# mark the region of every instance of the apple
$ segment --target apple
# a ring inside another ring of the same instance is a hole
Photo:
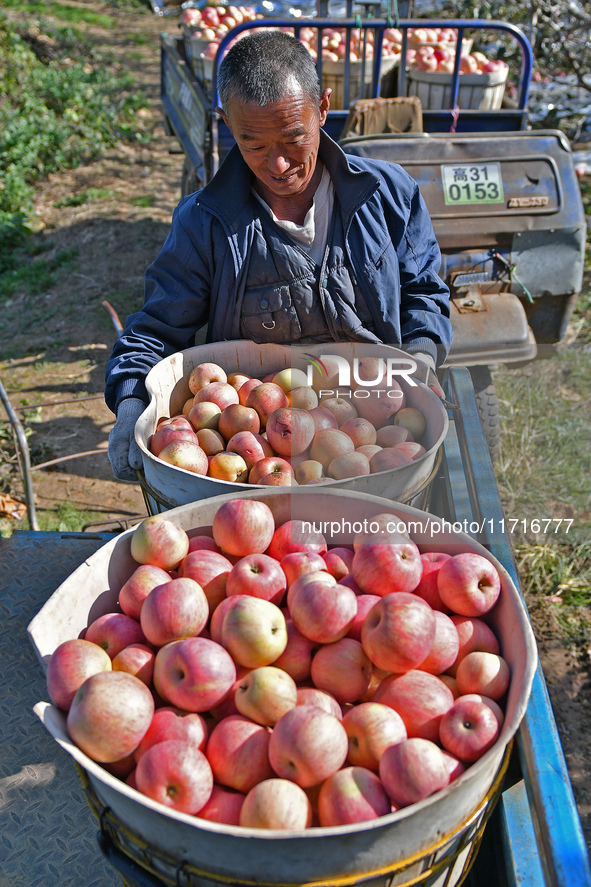
[[[378,452],[373,455],[370,460],[370,473],[376,473],[383,471],[391,471],[412,463],[412,458],[403,452],[396,446],[392,447],[384,447]]]
[[[170,577],[169,573],[158,567],[147,564],[138,566],[120,589],[118,600],[119,605],[125,614],[139,621],[142,605],[149,592],[154,588],[169,581]]]
[[[208,460],[207,455],[198,442],[182,441],[174,441],[162,449],[159,454],[158,458],[167,463],[179,468],[201,475],[206,475],[208,471]]]
[[[418,802],[449,785],[449,769],[441,750],[435,743],[425,739],[414,737],[391,746],[384,751],[379,766],[379,776],[393,804],[399,809]]]
[[[285,471],[280,472],[272,471],[261,478],[258,482],[259,485],[268,486],[294,486],[298,485],[293,473]]]
[[[195,431],[191,428],[181,427],[169,424],[160,426],[154,434],[149,438],[149,445],[150,451],[154,456],[158,457],[160,453],[166,446],[175,441],[184,441],[195,442],[196,438]]]
[[[297,704],[297,687],[295,681],[281,668],[273,666],[263,666],[250,670],[238,684],[235,695],[235,703],[239,713],[264,726],[273,726],[279,718]]]
[[[303,706],[308,705],[315,706],[328,713],[333,715],[342,721],[343,717],[343,711],[340,705],[333,695],[327,692],[314,687],[306,686],[299,686],[297,696],[297,705]]]
[[[457,698],[467,699],[473,701],[482,702],[488,706],[494,714],[497,719],[499,730],[502,728],[504,721],[504,712],[500,705],[491,698],[481,694],[474,693],[472,694],[465,694],[461,696],[458,694]]]
[[[377,429],[376,442],[381,448],[391,448],[406,441],[413,439],[412,435],[409,430],[400,426],[393,424],[389,424]]]
[[[328,571],[326,562],[323,555],[317,552],[299,551],[295,551],[287,554],[281,559],[280,564],[286,578],[288,589],[301,576],[315,572]]]
[[[455,677],[448,673],[438,674],[439,679],[445,683],[451,691],[455,700],[460,696],[460,692],[457,685],[457,681]]]
[[[386,595],[371,608],[362,627],[361,636],[363,648],[371,660],[377,667],[390,672],[402,673],[417,668],[427,656],[433,644],[436,630],[434,612],[422,599],[405,592],[396,592]]]
[[[351,549],[343,547],[335,547],[326,551],[322,556],[329,573],[334,576],[337,581],[347,575],[351,572],[354,553]]]
[[[499,727],[498,721],[494,713],[487,704],[462,695],[443,717],[440,726],[440,740],[445,750],[453,755],[463,762],[471,763],[479,759],[494,743],[498,737]]]
[[[217,430],[222,410],[218,404],[210,401],[200,401],[193,404],[189,412],[188,417],[195,432],[206,429]]]
[[[356,448],[355,452],[363,453],[367,458],[370,462],[373,456],[383,448],[378,445],[367,445]]]
[[[256,828],[298,831],[308,828],[312,823],[312,810],[310,802],[304,790],[294,782],[279,778],[272,778],[260,782],[250,790],[246,797],[240,813],[240,825],[247,828]]]
[[[227,579],[226,590],[227,597],[237,594],[245,594],[250,595],[268,600],[275,604],[280,605],[284,597],[287,586],[286,576],[279,562],[268,555],[258,553],[245,556],[235,563]]]
[[[235,826],[240,825],[240,812],[245,798],[244,794],[214,783],[212,793],[209,800],[196,815],[200,818],[210,821]]]
[[[364,454],[353,451],[336,457],[328,464],[327,473],[332,479],[341,480],[370,474],[370,464],[368,458]]]
[[[255,409],[260,418],[261,425],[265,427],[271,414],[277,409],[288,407],[289,403],[288,398],[286,394],[281,387],[273,382],[264,382],[260,385],[252,388],[248,394],[245,401],[246,406]]]
[[[304,410],[309,411],[318,406],[318,397],[314,389],[306,386],[302,386],[292,389],[289,393],[289,399],[291,407]]]
[[[112,670],[111,658],[103,648],[85,639],[75,638],[63,642],[55,649],[48,662],[46,677],[48,693],[52,702],[64,711],[68,711],[76,692],[88,677],[99,672]]]
[[[459,649],[459,638],[457,630],[453,622],[449,616],[442,612],[435,610],[433,612],[436,624],[435,637],[430,652],[420,665],[419,669],[438,676],[449,669],[456,661]]]
[[[131,555],[136,562],[160,567],[164,570],[175,569],[188,552],[189,540],[186,531],[162,515],[157,515],[145,519],[136,527],[131,537],[130,549]]]
[[[326,538],[319,532],[306,529],[306,522],[298,519],[294,519],[285,522],[276,528],[274,532],[266,553],[280,561],[289,553],[298,551],[323,554],[327,549]]]
[[[134,758],[137,763],[146,751],[157,743],[171,739],[190,743],[194,747],[204,752],[207,743],[208,731],[205,719],[198,713],[188,712],[173,706],[163,706],[156,710],[146,733],[134,753]]]
[[[297,682],[305,681],[310,677],[312,657],[318,646],[299,632],[291,618],[286,617],[287,637],[287,644],[284,651],[274,662],[274,666],[282,669]]]
[[[307,450],[315,436],[315,427],[314,422],[307,411],[287,407],[274,410],[270,415],[266,424],[267,439],[277,454],[284,457],[293,456],[300,454]]]
[[[451,555],[444,552],[426,552],[421,554],[422,570],[421,578],[418,584],[414,590],[414,593],[421,597],[435,610],[441,611],[449,614],[449,610],[442,602],[437,587],[437,574],[443,562],[449,559]]]
[[[410,541],[410,537],[407,526],[401,519],[394,514],[386,512],[374,515],[366,526],[354,535],[353,544],[353,550],[355,551],[363,545],[367,543],[405,543]]]
[[[106,651],[111,660],[123,649],[133,643],[143,643],[146,639],[139,622],[125,614],[119,613],[107,613],[94,620],[86,629],[85,640],[96,644]]]
[[[188,385],[191,392],[195,394],[209,383],[214,382],[227,382],[227,375],[223,368],[212,362],[203,362],[192,369],[188,381]]]
[[[505,659],[497,654],[480,651],[473,651],[462,658],[457,668],[456,675],[457,684],[461,695],[476,693],[484,695],[496,701],[502,698],[508,689],[510,682],[510,669]]]
[[[227,442],[237,433],[246,431],[257,434],[260,430],[260,419],[256,410],[242,405],[239,403],[228,405],[220,414],[218,424],[218,430]]]
[[[389,706],[399,713],[404,723],[409,737],[420,737],[437,743],[440,720],[454,703],[453,693],[437,676],[415,669],[402,674],[392,674],[382,680],[372,700]]]
[[[477,617],[490,611],[499,597],[501,586],[499,573],[494,565],[485,557],[474,552],[467,552],[454,555],[442,565],[438,573],[437,586],[442,602],[455,613],[462,616]]]
[[[348,420],[340,426],[340,430],[350,436],[356,449],[361,446],[368,445],[372,445],[376,444],[377,436],[376,428],[367,420],[361,417],[357,417]]]
[[[238,687],[243,678],[251,670],[241,666],[236,666],[236,679],[232,686],[221,701],[217,704],[211,707],[208,713],[213,722],[216,723],[231,715],[238,715],[239,713],[235,703],[235,695]]]
[[[325,471],[333,460],[337,457],[345,453],[352,453],[355,447],[353,442],[349,435],[338,429],[329,429],[317,430],[310,447],[310,458],[321,463]]]
[[[213,788],[213,774],[209,763],[203,753],[189,741],[171,739],[162,741],[148,749],[141,757],[136,768],[135,777],[138,790],[147,796],[169,808],[185,813],[196,814],[210,798]]]
[[[376,819],[391,812],[391,801],[378,776],[370,770],[360,766],[348,766],[339,770],[323,782],[318,797],[318,809],[320,826],[338,826]]]
[[[196,392],[194,400],[195,404],[206,401],[211,402],[218,405],[221,411],[233,404],[239,404],[238,391],[226,382],[220,381],[214,381],[207,384]]]
[[[239,391],[243,384],[251,379],[251,377],[245,374],[238,372],[232,372],[227,375],[227,383],[231,385],[239,392]]]
[[[411,461],[415,461],[424,455],[426,451],[425,447],[421,444],[415,441],[411,441],[409,440],[395,445],[394,449],[404,454]]]
[[[241,557],[248,554],[265,552],[273,539],[275,528],[274,518],[270,508],[263,502],[252,499],[233,499],[222,504],[218,509],[214,517],[212,525],[213,538],[224,553]]]
[[[193,578],[181,577],[172,580],[152,590],[145,600],[142,609],[140,619],[141,628],[149,642],[156,646],[161,647],[174,640],[199,635],[207,623],[209,616],[208,600],[203,589]]]
[[[189,554],[193,551],[202,551],[207,550],[219,553],[219,549],[212,537],[204,533],[199,533],[196,535],[189,536]]]
[[[250,668],[272,664],[283,652],[287,644],[287,628],[285,618],[279,607],[267,600],[247,595],[239,597],[236,604],[227,610],[222,622],[222,643],[237,664]]]
[[[242,457],[247,466],[249,473],[249,482],[254,483],[250,479],[250,472],[256,462],[273,457],[273,449],[267,439],[258,433],[250,431],[239,431],[233,435],[228,441],[226,445],[226,451],[236,453]]]
[[[316,431],[331,429],[338,430],[338,424],[337,420],[331,411],[327,409],[322,405],[320,405],[309,410],[309,413],[312,417],[314,421]]]
[[[202,589],[206,597],[210,615],[217,606],[226,596],[227,579],[234,566],[232,562],[217,550],[197,549],[188,553],[179,566],[179,577],[190,579],[197,583]],[[215,542],[212,538],[211,543],[217,547]]]
[[[385,749],[394,744],[404,741],[408,735],[403,720],[395,710],[388,706],[377,702],[372,701],[361,703],[352,707],[344,714],[342,722],[347,734],[349,744],[347,762],[351,765],[362,767],[378,773],[380,759]]]
[[[248,480],[249,484],[259,484],[263,478],[272,473],[284,475],[289,474],[293,475],[293,469],[288,460],[278,456],[270,456],[258,459],[249,471]]]
[[[250,378],[239,387],[238,391],[239,403],[245,406],[248,395],[252,389],[259,386],[263,384],[262,380],[257,378]]]
[[[349,398],[343,396],[329,397],[320,399],[320,405],[332,413],[336,420],[338,428],[340,428],[349,421],[358,418],[358,411],[356,407]]]
[[[155,655],[152,649],[145,644],[135,643],[126,647],[122,650],[113,658],[112,665],[112,669],[118,671],[124,671],[137,677],[150,687],[152,681]]]
[[[404,407],[397,412],[393,419],[394,425],[402,427],[410,431],[414,440],[420,439],[425,432],[426,428],[426,421],[424,415],[419,409],[412,407]]]
[[[246,462],[238,453],[224,451],[213,455],[209,460],[209,464],[208,475],[216,479],[237,483],[246,483],[248,479],[248,470]]]
[[[237,603],[237,601],[244,597],[248,596],[237,594],[230,597],[224,597],[212,612],[209,627],[211,639],[217,643],[221,644],[223,620],[228,610]]]
[[[236,667],[230,655],[221,645],[209,639],[201,637],[192,637],[174,641],[157,650],[154,670],[154,685],[161,698],[170,704],[187,711],[204,712],[219,703],[230,690],[236,679]]]
[[[499,642],[493,630],[481,618],[474,618],[452,614],[451,618],[457,630],[459,639],[459,650],[455,664],[447,669],[450,674],[455,675],[460,661],[470,652],[479,651],[493,653],[498,655],[500,651]]]
[[[358,414],[372,423],[378,429],[387,423],[390,418],[400,409],[405,406],[405,397],[403,391],[397,383],[392,381],[387,389],[364,389],[369,391],[369,397],[356,397],[355,401]]]
[[[338,580],[338,583],[346,586],[352,590],[355,594],[358,599],[363,593],[361,589],[356,582],[351,572],[348,575]],[[357,615],[352,625],[357,622]]]
[[[313,705],[298,705],[282,716],[275,725],[269,741],[269,760],[273,769],[278,776],[294,782],[303,788],[319,784],[341,768],[346,759],[348,747],[347,733],[338,718]]]
[[[331,693],[341,704],[356,702],[362,697],[369,687],[372,671],[372,665],[360,642],[348,637],[344,637],[337,642],[324,645],[318,649],[312,660],[311,669],[311,677],[315,687]]]
[[[284,392],[287,393],[298,387],[308,387],[308,382],[306,373],[299,369],[295,368],[286,368],[273,375],[273,382],[281,387]]]
[[[346,635],[357,612],[357,601],[355,593],[348,587],[334,582],[334,578],[327,573],[326,576],[332,580],[334,584],[328,583],[321,572],[318,579],[306,582],[297,592],[289,605],[291,617],[299,631],[305,636],[316,643],[329,644],[338,641]]]
[[[357,602],[357,613],[353,621],[350,626],[347,636],[356,640],[361,641],[361,637],[362,627],[366,617],[375,604],[377,604],[382,598],[376,595],[356,594]],[[344,580],[340,580],[341,584],[345,584]]]
[[[110,763],[126,757],[134,752],[148,729],[154,713],[154,700],[150,691],[142,681],[130,674],[120,671],[105,671],[89,676],[78,689],[70,706],[67,717],[67,729],[74,743],[88,756],[99,763]]]
[[[268,728],[240,715],[232,715],[223,719],[213,728],[206,747],[206,755],[213,771],[215,782],[246,794],[257,784],[275,775],[269,761],[269,749],[271,732]]]
[[[398,542],[367,541],[359,544],[355,551],[352,566],[352,573],[359,586],[365,593],[376,594],[383,596],[395,592],[412,592],[418,586],[422,573],[422,564],[419,549],[413,541],[409,540]]]
[[[211,428],[203,428],[197,431],[197,438],[200,446],[207,456],[212,456],[222,452],[226,449],[225,441],[223,437],[218,431]]]
[[[320,479],[324,476],[324,468],[321,462],[314,460],[307,459],[299,463],[295,468],[295,479],[299,485],[304,485],[311,481],[316,481]]]

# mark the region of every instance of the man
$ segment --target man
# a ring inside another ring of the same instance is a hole
[[[166,356],[193,346],[196,331],[207,323],[208,341],[241,339],[299,346],[328,341],[382,343],[401,346],[433,368],[444,360],[452,341],[448,289],[439,277],[440,255],[427,210],[416,184],[398,165],[346,155],[322,130],[330,105],[330,89],[321,90],[312,56],[294,37],[277,30],[264,30],[238,40],[220,65],[218,84],[223,116],[236,142],[209,185],[182,200],[174,212],[171,231],[157,260],[147,269],[144,307],[127,320],[125,331],[115,345],[107,369],[106,402],[118,417],[109,441],[109,456],[117,478],[134,482],[142,457],[133,437],[134,424],[148,402],[144,378],[154,364]]]

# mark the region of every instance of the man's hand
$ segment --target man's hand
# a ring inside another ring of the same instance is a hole
[[[445,400],[445,394],[440,384],[435,371],[435,367],[433,359],[431,355],[417,352],[410,356],[417,361],[417,371],[415,374],[416,378],[425,383],[440,399]]]
[[[135,425],[140,415],[144,412],[146,405],[141,399],[132,397],[122,400],[118,407],[116,423],[109,435],[108,454],[114,474],[119,480],[130,483],[138,483],[136,469],[142,468],[142,458],[141,451],[134,437]]]

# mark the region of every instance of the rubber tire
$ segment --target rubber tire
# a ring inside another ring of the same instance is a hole
[[[185,197],[193,193],[203,187],[203,183],[199,177],[198,177],[189,157],[185,155],[183,166],[181,181],[181,196]]]
[[[489,366],[476,366],[469,369],[471,375],[477,403],[483,429],[493,464],[498,462],[500,450],[500,438],[501,434],[499,408],[496,390]]]

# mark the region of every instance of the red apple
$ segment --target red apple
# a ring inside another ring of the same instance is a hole
[[[349,629],[347,636],[359,641],[361,641],[361,637],[362,627],[366,617],[375,604],[377,604],[382,598],[376,595],[359,594],[357,596],[357,613]],[[341,580],[341,584],[344,584],[344,580]]]
[[[135,762],[139,761],[145,752],[154,745],[165,740],[174,740],[187,742],[204,753],[207,741],[208,733],[207,725],[203,717],[197,713],[188,712],[173,706],[163,706],[155,711],[153,718],[147,731],[134,754]]]
[[[357,417],[349,419],[340,426],[340,430],[344,432],[350,436],[356,448],[366,445],[372,445],[376,444],[377,433],[376,429],[368,420],[361,417]]]
[[[339,770],[323,782],[318,797],[318,811],[320,826],[339,826],[376,819],[391,812],[391,801],[378,776],[372,771],[360,766],[349,766]]]
[[[315,706],[328,713],[333,715],[342,721],[343,717],[343,712],[341,707],[337,700],[328,692],[309,686],[301,686],[298,688],[297,701],[297,705],[310,705]]]
[[[178,443],[182,442],[196,444],[198,441],[195,433],[192,429],[170,425],[163,425],[150,437],[149,446],[151,452],[154,456],[159,457],[162,451],[174,443]]]
[[[316,432],[321,430],[334,429],[338,430],[338,423],[333,413],[323,405],[317,406],[308,411],[314,421]]]
[[[362,627],[361,639],[364,649],[371,660],[378,668],[387,671],[401,673],[417,668],[426,657],[431,649],[435,635],[435,618],[431,609],[423,600],[405,592],[395,592],[384,597],[370,610]]]
[[[351,572],[354,554],[353,550],[343,547],[335,547],[326,551],[322,556],[326,565],[326,569],[338,580],[342,579]]]
[[[414,590],[414,593],[423,598],[435,610],[445,612],[449,614],[449,610],[441,601],[437,587],[437,574],[444,561],[448,560],[452,556],[444,552],[426,552],[421,554],[422,570],[421,578],[418,585]]]
[[[262,781],[252,788],[247,795],[240,813],[240,826],[248,828],[259,828],[268,829],[298,831],[308,828],[312,823],[312,810],[310,802],[305,792],[296,783],[280,778],[273,778]]]
[[[282,669],[297,682],[305,681],[310,677],[312,657],[316,649],[316,644],[300,633],[290,617],[286,617],[287,635],[287,645],[282,654],[275,660],[274,665]]]
[[[213,788],[213,776],[210,765],[203,753],[190,742],[172,739],[162,741],[148,749],[141,757],[136,768],[135,777],[138,790],[147,796],[169,808],[185,813],[196,814],[210,798]]]
[[[239,401],[241,405],[246,405],[246,401],[249,394],[252,389],[259,386],[263,384],[262,380],[257,378],[250,378],[239,387],[238,391]]]
[[[327,566],[323,555],[315,552],[299,551],[287,553],[280,561],[281,567],[286,577],[287,587],[290,587],[300,576],[309,574],[315,572],[327,570]]]
[[[145,599],[153,588],[170,581],[170,574],[161,568],[147,564],[138,566],[126,583],[120,589],[118,602],[124,613],[134,619],[139,621],[142,606]]]
[[[441,749],[434,743],[428,740],[419,738],[410,738],[402,742],[391,746],[384,751],[379,766],[379,776],[393,804],[399,809],[418,802],[449,785],[449,770]]]
[[[123,671],[105,671],[90,676],[77,690],[67,715],[67,729],[74,743],[92,759],[101,763],[110,763],[126,757],[134,752],[148,729],[154,713],[154,701],[151,692],[141,680]]]
[[[194,367],[189,376],[188,382],[189,390],[194,394],[208,384],[212,382],[227,382],[227,376],[222,367],[212,362],[204,362]]]
[[[394,744],[404,741],[407,737],[407,732],[403,720],[395,710],[386,705],[372,701],[361,703],[352,707],[343,715],[343,725],[347,733],[349,745],[347,760],[348,764],[367,768],[378,773],[380,759],[385,749]]]
[[[142,630],[149,642],[159,647],[178,639],[199,635],[207,623],[209,616],[209,607],[207,598],[201,586],[191,578],[181,577],[170,581],[152,590],[145,600],[142,609],[140,618]]]
[[[88,677],[102,671],[110,671],[112,667],[111,659],[106,651],[96,644],[86,640],[76,638],[65,641],[56,648],[48,663],[46,678],[48,691],[51,701],[64,711],[68,711],[76,692]]]
[[[484,695],[496,701],[502,698],[508,689],[510,682],[510,670],[506,660],[502,657],[493,653],[474,651],[463,657],[459,663],[456,674],[457,685],[461,695],[476,693]]]
[[[448,670],[449,674],[455,675],[460,661],[470,652],[479,651],[500,654],[500,649],[498,640],[492,629],[481,618],[474,618],[452,614],[451,618],[457,630],[459,639],[459,648],[456,662]]]
[[[217,511],[214,517],[212,526],[213,538],[224,553],[241,557],[248,554],[265,552],[272,540],[275,529],[274,517],[268,505],[263,502],[252,499],[233,499],[222,504]]]
[[[347,735],[340,721],[334,716],[315,706],[299,705],[289,711],[278,720],[272,732],[269,744],[269,760],[273,769],[278,776],[294,782],[304,788],[318,784],[340,769],[346,758],[348,747]]]
[[[461,761],[471,763],[479,759],[495,742],[499,732],[499,726],[497,718],[489,706],[482,702],[461,696],[443,717],[440,726],[440,740],[443,747]]]
[[[146,639],[139,622],[125,614],[117,613],[107,613],[94,620],[88,627],[85,634],[85,640],[96,644],[104,649],[112,659],[123,649],[133,643],[144,643]]]
[[[219,549],[212,537],[205,534],[197,533],[199,534],[189,537],[189,554],[193,551],[202,551],[207,550],[219,553]]]
[[[499,726],[499,731],[502,727],[504,722],[504,712],[500,705],[491,698],[481,694],[473,693],[475,694],[464,694],[461,698],[473,701],[482,702],[488,706],[495,715]],[[457,695],[456,700],[461,696]]]
[[[355,552],[352,565],[353,576],[363,592],[382,596],[395,592],[412,592],[418,585],[422,572],[422,564],[418,547],[414,542],[409,540],[405,542],[366,542],[359,545]]]
[[[271,735],[270,729],[240,715],[233,715],[223,719],[213,728],[206,747],[206,755],[210,763],[216,782],[246,794],[257,784],[274,776],[269,760],[269,747]]]
[[[211,614],[226,596],[227,580],[234,564],[217,550],[198,549],[188,553],[181,563],[179,569],[179,576],[195,581],[202,588],[208,603],[209,613]],[[215,541],[211,540],[212,544],[217,547]]]
[[[279,563],[268,555],[258,553],[245,556],[236,562],[228,576],[226,587],[226,595],[245,594],[250,595],[268,600],[275,604],[280,605],[286,592],[287,582],[285,574]]]
[[[227,441],[240,432],[245,432],[258,433],[260,429],[260,419],[256,411],[239,403],[234,403],[223,409],[219,417],[218,426],[218,430]]]
[[[383,471],[391,471],[412,463],[412,458],[400,450],[396,445],[392,447],[385,447],[371,457],[370,462],[370,469],[371,473],[377,473]]]
[[[438,573],[437,584],[442,602],[456,614],[471,617],[478,617],[490,611],[499,597],[501,586],[499,573],[494,565],[485,557],[473,552],[467,552],[454,555],[442,565]]]
[[[379,446],[383,448],[393,448],[399,444],[412,439],[412,435],[407,429],[400,426],[387,424],[377,430],[376,441]]]
[[[320,647],[313,658],[311,666],[311,677],[315,686],[332,694],[341,704],[356,702],[362,697],[369,687],[372,672],[372,665],[360,642],[348,637],[344,637],[340,640]]]
[[[312,641],[322,644],[330,644],[345,637],[357,613],[357,604],[355,592],[345,586],[337,583],[331,585],[323,579],[316,581],[310,581],[303,585],[294,597],[290,605],[290,615],[299,631]]]
[[[285,471],[279,472],[273,471],[263,476],[258,482],[259,485],[268,486],[294,486],[298,485],[293,473]]]
[[[221,409],[219,405],[211,401],[200,401],[193,404],[188,414],[188,417],[193,428],[197,432],[204,430],[217,430],[221,413]]]
[[[214,381],[205,385],[196,392],[194,400],[195,404],[206,401],[217,404],[222,411],[232,404],[239,404],[238,391],[226,382],[220,381]]]
[[[459,649],[459,639],[457,630],[451,618],[440,611],[434,610],[433,614],[436,622],[435,636],[432,647],[428,655],[419,666],[420,670],[426,671],[438,676],[449,669],[456,661]]]
[[[130,549],[131,555],[136,562],[160,567],[164,570],[176,569],[181,560],[188,553],[189,541],[186,531],[162,515],[158,515],[144,519],[136,528],[131,537]]]
[[[261,425],[265,427],[271,414],[277,409],[288,407],[289,402],[286,394],[280,386],[273,382],[264,382],[260,385],[252,388],[248,394],[245,401],[246,406],[255,409],[260,418]]]
[[[314,422],[307,411],[287,407],[274,410],[270,415],[266,424],[267,439],[273,448],[280,456],[289,457],[300,454],[307,450],[313,440],[315,432]]]
[[[283,523],[275,529],[266,553],[280,561],[288,554],[292,552],[306,552],[323,554],[327,549],[327,544],[324,536],[309,526],[308,522],[296,519]]]
[[[230,384],[239,392],[242,385],[251,379],[251,377],[243,373],[237,372],[232,372],[227,375],[226,382]]]
[[[370,464],[367,455],[354,451],[335,457],[329,464],[327,470],[328,477],[338,480],[342,480],[360,476],[370,475]]]
[[[409,737],[420,737],[437,743],[439,734],[439,726],[442,716],[450,709],[454,702],[453,692],[438,677],[419,670],[411,670],[402,675],[391,674],[382,681],[375,694],[373,701],[387,705],[397,711],[404,723]]]
[[[221,644],[223,620],[228,610],[238,602],[242,598],[248,596],[237,594],[230,597],[225,598],[216,606],[211,615],[209,628],[211,639],[217,643]]]
[[[336,419],[337,425],[340,429],[345,423],[358,418],[358,411],[355,404],[351,398],[337,395],[326,398],[321,398],[320,404],[324,409],[328,409]]]
[[[112,669],[116,671],[124,671],[137,677],[150,687],[152,681],[155,657],[153,650],[144,644],[134,643],[123,649],[113,658],[112,665]]]
[[[210,821],[235,826],[240,825],[240,813],[245,797],[243,793],[237,792],[220,785],[214,784],[211,796],[209,800],[196,815],[200,818]]]
[[[259,434],[246,430],[235,433],[227,442],[226,449],[229,452],[234,452],[241,456],[246,463],[249,473],[249,482],[256,482],[250,480],[250,472],[256,462],[273,457],[273,449],[267,440]]]
[[[236,667],[227,651],[219,644],[206,638],[194,637],[171,642],[163,647],[157,652],[154,670],[154,685],[159,695],[167,702],[186,711],[204,712],[220,702],[231,688],[236,678]]]
[[[247,481],[251,484],[259,484],[263,478],[272,473],[284,475],[289,474],[293,475],[293,468],[287,460],[277,456],[269,456],[256,461],[250,470]]]

